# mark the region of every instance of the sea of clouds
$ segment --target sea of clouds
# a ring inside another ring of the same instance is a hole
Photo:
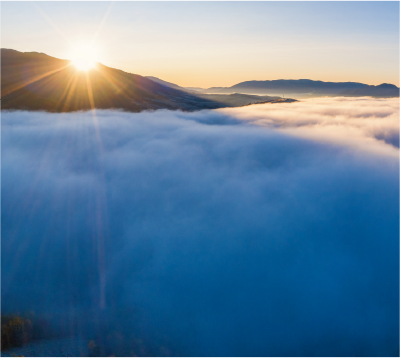
[[[39,112],[2,112],[2,287],[2,309],[5,313],[32,311],[45,317],[56,317],[73,333],[111,347],[109,353],[117,352],[134,335],[148,342],[159,341],[164,350],[152,350],[148,354],[219,356],[344,356],[399,355],[399,99],[330,99],[322,98],[287,104],[270,104],[192,113],[165,111],[131,113],[108,111],[55,114]]]

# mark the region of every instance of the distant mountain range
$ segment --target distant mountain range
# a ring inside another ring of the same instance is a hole
[[[374,86],[353,82],[344,82],[340,83],[304,80],[247,81],[228,87],[215,87],[207,89],[193,88],[185,88],[155,77],[145,77],[105,66],[99,63],[95,69],[88,72],[77,71],[70,61],[55,58],[42,53],[32,52],[20,52],[9,49],[1,49],[1,106],[3,110],[19,109],[36,110],[45,110],[53,112],[68,112],[93,108],[104,109],[120,109],[133,112],[162,109],[190,111],[242,106],[260,103],[278,103],[296,101],[290,98],[282,99],[279,94],[296,98],[315,96],[350,96],[399,97],[399,88],[391,84],[384,84]]]
[[[373,86],[361,83],[353,82],[330,82],[316,81],[304,79],[298,80],[282,80],[260,81],[250,81],[242,82],[230,87],[214,87],[203,90],[202,93],[219,93],[223,94],[232,93],[241,93],[261,95],[275,95],[280,94],[293,96],[297,98],[316,96],[362,96],[385,97],[399,97],[399,88],[392,84],[382,84],[377,86]]]
[[[232,107],[258,103],[283,101],[279,97],[238,95],[212,95],[189,92],[173,84],[165,85],[139,75],[127,73],[98,63],[96,69],[86,72],[77,71],[70,61],[58,59],[42,53],[32,52],[25,53],[9,49],[1,49],[1,102],[2,110],[20,109],[33,110],[44,110],[54,112],[68,112],[93,108],[104,109],[120,109],[133,112],[161,109],[192,111],[204,109],[213,109],[225,107]]]
[[[386,83],[376,86],[371,85],[351,90],[352,89],[345,90],[337,94],[343,96],[356,97],[364,96],[381,97],[399,97],[399,88],[392,84],[387,84]]]
[[[376,86],[353,82],[331,82],[315,81],[306,79],[294,80],[249,81],[243,82],[230,87],[213,87],[205,89],[191,87],[185,88],[169,82],[167,82],[155,77],[148,76],[146,77],[165,86],[193,93],[214,94],[228,94],[237,93],[255,95],[289,95],[293,97],[300,98],[327,96],[335,96],[358,97],[362,96],[383,97],[399,97],[399,88],[392,84],[383,84]]]

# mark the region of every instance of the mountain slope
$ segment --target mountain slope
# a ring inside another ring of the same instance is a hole
[[[385,83],[377,86],[372,85],[352,90],[348,90],[341,92],[336,95],[340,96],[345,96],[358,97],[362,96],[383,97],[399,97],[399,88],[394,85]]]
[[[277,102],[276,98],[256,97],[215,96],[191,93],[176,85],[157,79],[158,82],[142,76],[128,73],[99,64],[92,70],[88,72],[77,71],[70,61],[58,59],[42,53],[32,52],[24,53],[8,49],[1,49],[1,76],[2,110],[14,109],[43,110],[54,112],[67,112],[94,108],[101,109],[120,109],[133,112],[162,109],[192,111],[204,109],[213,109],[227,107],[234,107],[256,103]]]
[[[291,99],[283,99],[278,96],[265,96],[251,95],[239,93],[225,94],[212,94],[202,93],[199,91],[204,89],[197,88],[197,90],[193,88],[184,88],[170,82],[165,81],[158,78],[150,76],[145,77],[153,81],[168,87],[179,89],[194,94],[198,97],[218,102],[230,107],[237,107],[249,105],[253,104],[268,103],[272,103],[293,102],[297,100]]]
[[[146,76],[146,77],[154,82],[158,83],[167,87],[176,89],[184,91],[186,91],[186,89],[185,88],[170,82],[168,82],[153,76]]]
[[[369,86],[365,84],[356,82],[329,82],[306,80],[274,80],[272,81],[248,81],[239,83],[231,87],[213,87],[206,90],[205,93],[233,93],[235,92],[251,94],[283,94],[287,95],[296,94],[307,95],[305,94],[320,95],[335,95],[344,91],[350,91],[359,89]]]
[[[197,96],[206,99],[217,101],[231,107],[237,107],[244,106],[252,104],[269,103],[295,102],[295,99],[284,99],[280,97],[274,96],[264,96],[250,95],[238,93],[231,94],[197,94]]]
[[[2,85],[2,109],[26,109],[56,111],[67,111],[86,110],[92,108],[117,108],[135,112],[151,109],[168,109],[197,110],[207,108],[219,108],[225,106],[212,100],[202,98],[158,84],[142,76],[131,74],[99,64],[96,69],[88,72],[79,72],[71,65],[70,61],[57,59],[41,53],[24,53],[13,50],[1,49],[1,55]]]

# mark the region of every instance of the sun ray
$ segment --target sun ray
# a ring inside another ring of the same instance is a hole
[[[95,41],[105,22],[114,4],[114,0],[110,5],[105,14],[99,26],[94,35],[91,43],[93,44]]]
[[[69,102],[71,101],[72,97],[73,94],[77,83],[78,77],[77,73],[75,73],[74,77],[73,82],[71,85],[70,90],[69,88],[68,94],[64,103],[62,109],[63,110],[67,111],[68,109]]]
[[[98,258],[98,267],[100,280],[99,285],[100,290],[99,305],[101,309],[105,309],[105,285],[104,258],[104,229],[106,214],[103,210],[105,206],[104,200],[106,200],[104,193],[98,193],[96,209],[97,213],[97,234],[95,239],[96,243]],[[82,70],[86,72],[86,80],[87,92],[93,117],[93,121],[99,146],[100,152],[102,152],[102,146],[97,117],[92,86],[89,73],[87,71],[94,67],[97,59],[93,58],[93,54],[87,53],[87,49],[80,49],[82,53],[75,53],[76,56],[70,64],[74,64],[77,70]],[[67,109],[75,91],[79,75],[76,71],[74,74],[69,80],[64,91],[61,96],[57,104],[57,108],[65,98],[63,108]],[[91,45],[93,45],[107,18],[114,3],[111,3],[104,16],[92,40]],[[40,12],[60,35],[71,44],[67,37],[58,28],[46,15],[46,14],[37,7]],[[119,93],[122,90],[116,86],[113,81],[107,78],[107,79]]]
[[[77,76],[77,72],[73,73],[68,82],[64,91],[60,97],[60,98],[56,105],[56,108],[58,108],[61,104],[64,98],[66,98],[70,92],[70,89],[74,80]]]
[[[94,111],[94,116],[95,114],[95,109],[93,93],[91,83],[90,78],[88,73],[86,73],[86,81],[88,94],[89,100],[91,107],[92,111]]]
[[[102,211],[104,211],[106,207],[105,202],[106,199],[105,194],[102,190],[98,192],[96,209],[97,213],[97,239],[96,241],[97,245],[98,261],[100,297],[99,298],[99,305],[101,309],[105,309],[106,304],[105,301],[105,278],[104,255],[104,244],[105,238],[104,233],[104,229],[106,213]],[[86,71],[86,77],[87,89],[92,112],[94,125],[99,146],[100,155],[100,159],[102,159],[103,148],[100,135],[93,94],[91,82],[90,78],[90,74]]]
[[[91,82],[90,80],[90,76],[88,72],[86,72],[86,78],[87,90],[90,104],[92,112],[94,125],[95,126],[96,134],[97,138],[99,142],[99,146],[102,148],[101,138],[100,135],[95,105]]]
[[[3,92],[2,91],[2,96],[5,96],[10,94],[26,86],[36,82],[53,74],[63,70],[71,66],[72,64],[70,63],[66,65],[59,68],[58,69],[49,71],[41,75],[39,75],[30,80],[19,85],[7,91]]]
[[[126,99],[129,100],[133,99],[127,95],[124,91],[124,87],[118,79],[114,78],[109,74],[105,71],[100,68],[99,67],[98,72],[101,76],[102,75],[105,80],[112,85],[112,87]]]
[[[45,13],[37,4],[33,2],[32,4],[36,9],[46,20],[56,31],[58,33],[71,45],[73,44],[71,42],[64,33],[57,27]]]

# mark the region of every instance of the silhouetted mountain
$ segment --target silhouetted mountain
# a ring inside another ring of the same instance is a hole
[[[198,97],[215,101],[219,103],[222,103],[230,107],[235,107],[244,106],[252,104],[270,103],[293,102],[297,100],[291,99],[284,99],[278,96],[263,96],[243,94],[239,93],[225,94],[206,94],[199,92],[204,89],[192,87],[187,88],[179,86],[170,82],[164,81],[156,77],[146,76],[146,78],[168,87],[177,89],[195,94]]]
[[[288,98],[286,99],[275,96],[263,96],[243,94],[239,93],[227,94],[200,94],[200,93],[196,96],[206,99],[217,101],[231,107],[237,107],[249,105],[251,104],[270,103],[294,102],[297,100]]]
[[[316,81],[304,79],[298,80],[283,80],[261,81],[248,81],[240,83],[230,87],[213,87],[203,91],[206,93],[231,93],[235,92],[251,94],[291,94],[322,96],[334,96],[338,95],[347,96],[365,96],[388,97],[395,97],[399,96],[399,89],[395,86],[390,84],[391,90],[385,88],[386,84],[378,86],[369,86],[363,83],[351,82],[330,82]],[[364,95],[362,89],[366,89]],[[374,87],[372,88],[368,90],[369,87]]]
[[[14,109],[45,110],[53,112],[65,112],[91,109],[89,108],[108,109],[121,109],[134,112],[145,110],[165,109],[191,111],[205,109],[211,109],[236,106],[233,101],[220,101],[222,97],[217,101],[211,96],[201,96],[161,84],[142,76],[128,73],[99,64],[92,70],[87,72],[77,71],[70,61],[58,59],[42,53],[33,52],[25,53],[7,49],[1,49],[1,75],[2,109]],[[266,98],[261,98],[257,101],[253,98],[240,101],[245,104],[265,102]]]
[[[170,82],[168,82],[153,76],[147,76],[145,77],[155,82],[165,86],[167,87],[174,88],[179,90],[186,91],[187,89],[185,88]]]
[[[173,83],[165,81],[156,77],[151,76],[147,76],[145,77],[153,81],[168,87],[177,89],[188,92],[195,93],[196,95],[203,92],[205,90],[204,88],[196,87],[182,87]]]
[[[260,81],[248,81],[237,84],[231,87],[219,87],[209,88],[207,92],[223,93],[234,92],[266,94],[269,93],[277,93],[277,92],[285,94],[290,93],[328,93],[326,94],[337,93],[346,90],[360,88],[367,85],[360,83],[348,82],[340,83],[317,81],[302,79],[300,80],[282,80]]]
[[[394,85],[385,83],[377,86],[372,85],[352,90],[346,90],[341,92],[336,95],[340,96],[353,96],[358,97],[362,96],[383,97],[399,97],[399,88]]]

